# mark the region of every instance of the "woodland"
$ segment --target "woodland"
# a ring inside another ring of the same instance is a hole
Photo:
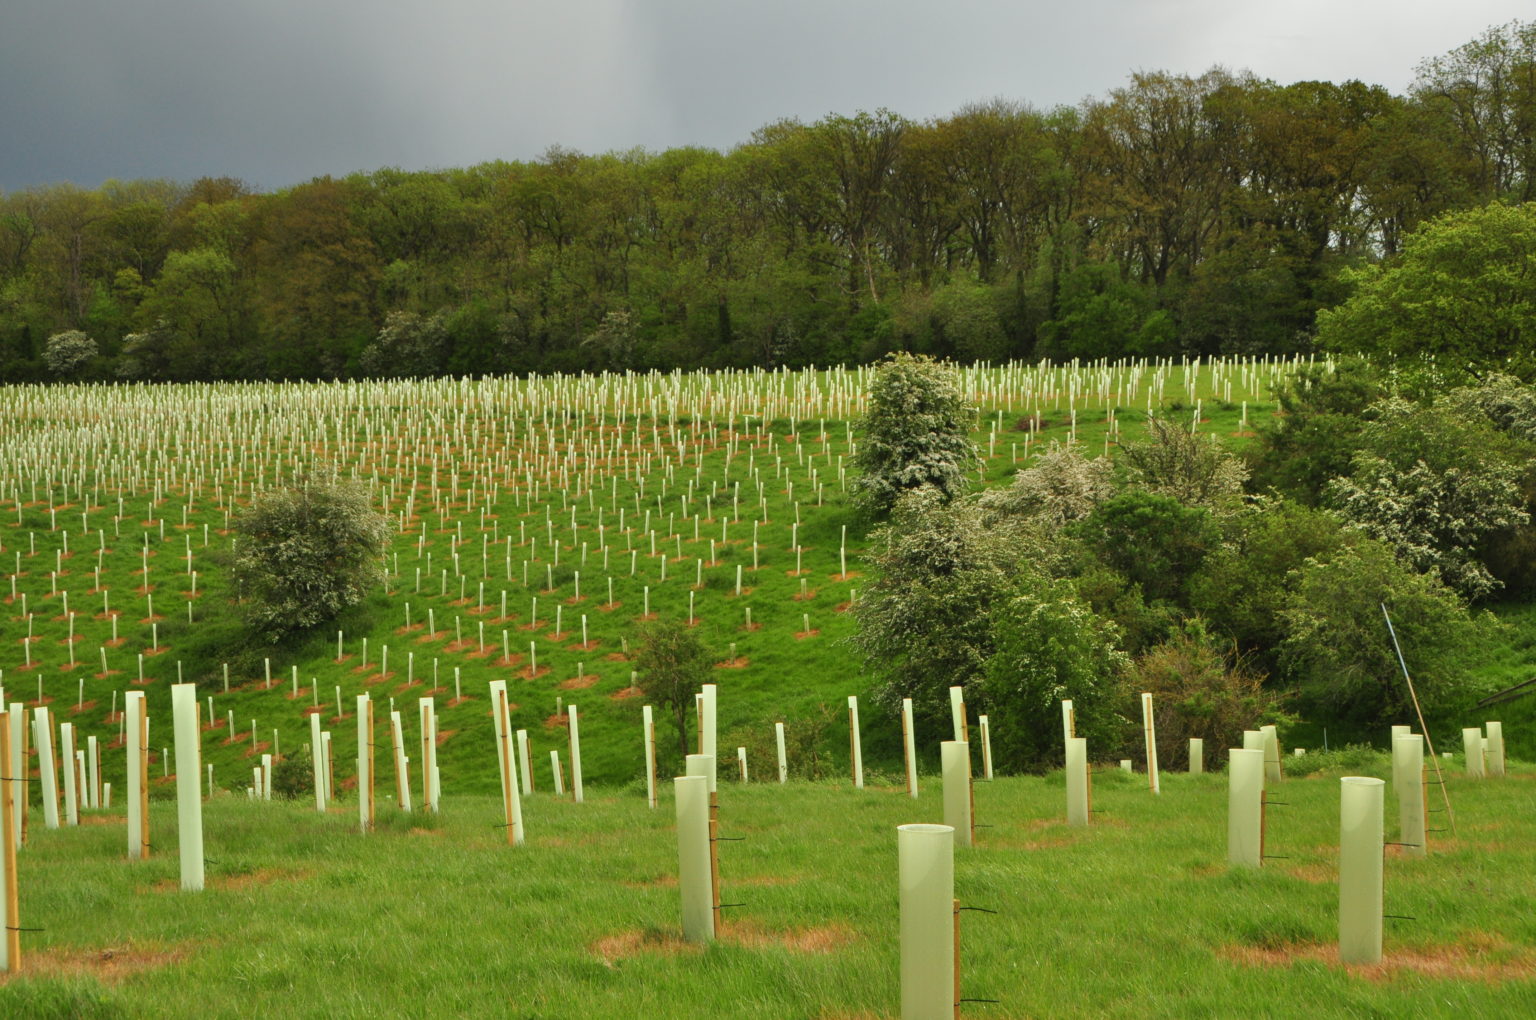
[[[1410,234],[1440,216],[1536,198],[1536,22],[1513,22],[1421,63],[1405,95],[1363,81],[1278,83],[1218,68],[1196,75],[1152,71],[1076,106],[1043,110],[1007,100],[980,102],[938,119],[917,122],[885,109],[766,124],[729,152],[698,148],[584,154],[553,146],[541,158],[421,171],[384,168],[262,192],[238,179],[108,181],[92,189],[64,183],[0,193],[0,381],[302,379],[858,364],[901,349],[966,362],[1298,353],[1314,348],[1320,313],[1348,299],[1359,273],[1399,257]],[[45,358],[50,338],[68,333],[70,357]]]

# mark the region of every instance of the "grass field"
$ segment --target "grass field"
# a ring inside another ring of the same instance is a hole
[[[846,763],[845,697],[865,692],[845,610],[860,586],[864,527],[846,505],[845,485],[866,383],[861,371],[371,383],[367,384],[13,388],[0,391],[0,580],[0,678],[8,700],[45,705],[85,736],[116,742],[125,690],[146,691],[157,776],[175,769],[159,752],[169,731],[169,685],[179,678],[200,684],[215,785],[242,792],[260,753],[292,751],[309,740],[308,712],[320,712],[345,762],[356,694],[370,692],[382,724],[392,704],[414,728],[416,698],[437,699],[444,781],[460,790],[492,791],[487,681],[508,679],[515,727],[528,730],[540,785],[549,784],[549,751],[565,751],[564,705],[579,705],[585,780],[608,787],[634,779],[641,701],[631,689],[627,645],[644,615],[693,620],[720,664],[722,741],[730,747],[772,740],[772,722],[832,715],[822,739],[823,758]],[[1176,365],[966,370],[963,389],[975,410],[980,484],[1000,484],[1052,440],[1074,439],[1096,452],[1138,435],[1148,407],[1241,445],[1290,364],[1231,362],[1188,368]],[[331,628],[275,647],[251,639],[237,619],[227,577],[231,518],[256,492],[324,464],[366,484],[398,529],[386,559],[388,587],[348,612]],[[872,762],[892,765],[898,743],[874,739],[865,749]],[[676,756],[675,732],[663,718],[657,736],[664,758]],[[122,754],[104,755],[105,780],[122,782]]]
[[[720,845],[724,919],[719,940],[706,950],[681,942],[671,790],[653,812],[638,788],[607,792],[578,805],[540,793],[525,802],[528,843],[507,847],[495,799],[445,792],[442,814],[429,818],[383,811],[377,831],[360,836],[351,803],[323,816],[300,803],[260,803],[225,794],[205,804],[207,890],[180,893],[172,805],[152,806],[152,859],[126,862],[121,814],[91,813],[79,828],[34,831],[20,862],[24,973],[0,984],[0,1015],[20,1017],[381,1016],[884,1018],[899,1015],[896,825],[942,818],[938,777],[925,776],[916,802],[892,784],[854,791],[848,783],[721,783],[721,835],[745,838]],[[978,846],[956,852],[956,894],[963,904],[997,912],[963,914],[963,992],[967,1017],[1529,1016],[1536,989],[1536,769],[1517,764],[1505,780],[1467,780],[1449,763],[1456,832],[1434,835],[1429,857],[1411,860],[1388,847],[1385,913],[1413,918],[1387,921],[1383,965],[1345,968],[1335,962],[1339,775],[1388,773],[1384,757],[1353,751],[1306,763],[1324,771],[1303,778],[1290,758],[1288,780],[1271,792],[1265,867],[1252,872],[1226,866],[1224,776],[1166,775],[1155,797],[1142,776],[1101,769],[1094,778],[1094,825],[1066,828],[1062,774],[976,783]],[[1395,800],[1388,790],[1387,840],[1395,839]]]
[[[772,722],[826,718],[817,743],[825,775],[842,776],[848,759],[844,698],[868,692],[847,638],[867,539],[844,494],[864,380],[857,372],[309,386],[0,389],[0,677],[8,702],[41,705],[104,745],[103,777],[121,791],[125,757],[117,740],[125,691],[144,690],[151,718],[153,859],[127,862],[123,811],[86,812],[81,827],[47,831],[35,806],[21,869],[24,972],[0,986],[0,1016],[135,1016],[894,1017],[898,1005],[895,825],[940,817],[935,777],[915,804],[887,783],[901,760],[897,722],[865,708],[862,739],[871,790],[835,781],[722,787],[723,860],[724,934],[708,951],[681,945],[671,790],[653,813],[643,799],[640,713],[626,647],[645,614],[694,620],[716,658],[722,755],[747,744],[755,777],[769,777]],[[964,981],[968,1016],[1529,1016],[1536,997],[1536,771],[1520,765],[1505,782],[1450,779],[1458,823],[1425,860],[1389,856],[1387,913],[1387,964],[1351,971],[1332,963],[1339,774],[1386,774],[1384,759],[1348,752],[1306,763],[1327,773],[1285,783],[1269,816],[1270,862],[1257,874],[1225,866],[1225,778],[1164,775],[1161,798],[1117,770],[1096,775],[1094,828],[1065,827],[1063,777],[1005,778],[976,787],[981,846],[957,858],[957,896],[998,914],[965,914]],[[318,464],[359,479],[396,523],[386,586],[330,629],[276,647],[253,641],[239,624],[226,577],[231,516],[257,492]],[[1271,407],[1268,386],[1292,366],[1224,365],[968,371],[983,484],[1000,484],[1054,438],[1109,452],[1138,435],[1148,406],[1241,446]],[[350,798],[323,817],[299,804],[246,801],[256,756],[307,744],[312,710],[335,735],[336,781],[346,784],[356,748],[354,697],[371,693],[382,732],[392,701],[415,743],[415,698],[437,699],[444,812],[404,816],[384,802],[394,775],[379,753],[380,827],[363,837]],[[217,794],[205,804],[209,887],[201,895],[178,892],[168,690],[177,677],[200,684]],[[528,844],[506,847],[485,684],[508,680],[515,726],[529,730],[538,792],[524,804]],[[1513,685],[1536,669],[1536,610],[1506,606],[1507,640],[1474,653],[1484,674]],[[567,749],[562,706],[579,705],[587,804],[552,798],[548,752]],[[1536,758],[1536,697],[1466,720],[1502,719],[1513,757]],[[663,776],[676,773],[676,733],[657,713]],[[932,767],[938,735],[919,732],[921,758]]]

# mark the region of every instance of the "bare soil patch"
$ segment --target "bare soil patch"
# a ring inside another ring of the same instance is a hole
[[[190,942],[168,945],[157,943],[128,943],[108,947],[92,948],[59,948],[23,952],[21,970],[0,975],[0,986],[15,979],[41,976],[51,978],[90,977],[109,985],[115,985],[142,972],[176,965],[192,955],[194,944]]]
[[[644,954],[651,955],[675,955],[700,953],[704,948],[702,944],[690,943],[677,936],[654,930],[624,932],[604,937],[591,944],[588,949],[608,966],[613,967],[620,961]]]
[[[1228,945],[1218,949],[1218,955],[1245,966],[1286,967],[1303,960],[1343,967],[1350,975],[1378,982],[1390,981],[1405,973],[1434,978],[1478,981],[1493,984],[1536,977],[1536,954],[1519,951],[1493,940],[1481,940],[1474,944],[1451,944],[1443,946],[1387,949],[1379,965],[1340,964],[1336,944],[1301,942],[1283,946]]]

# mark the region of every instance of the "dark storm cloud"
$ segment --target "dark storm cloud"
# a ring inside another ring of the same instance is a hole
[[[697,144],[728,148],[771,120],[884,107],[920,119],[999,96],[1047,107],[1105,93],[1139,68],[1197,73],[1216,63],[1282,80],[1356,77],[1402,90],[1416,62],[1465,42],[1488,26],[1530,13],[1508,0],[1466,0],[1448,11],[1440,0],[1260,3],[1231,0],[1083,0],[1075,5],[964,0],[775,0],[747,4],[724,0],[442,0],[432,3],[391,0],[140,0],[5,0],[0,13],[0,190],[68,180],[92,187],[105,178],[235,176],[266,187],[383,166],[460,166],[495,158],[527,159],[556,144],[585,151]]]
[[[436,5],[286,0],[231,5],[205,0],[148,0],[138,3],[67,0],[14,0],[0,18],[0,188],[68,179],[91,186],[105,177],[232,175],[273,187],[319,175],[392,165],[429,166],[536,154],[555,142],[592,149],[639,143],[652,130],[635,101],[641,93],[624,82],[645,79],[627,67],[625,14],[618,0],[582,0],[541,11],[512,11],[506,3],[456,1]]]

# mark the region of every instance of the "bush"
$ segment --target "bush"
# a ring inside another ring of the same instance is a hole
[[[1001,548],[993,532],[980,526],[980,516],[973,501],[944,502],[932,489],[906,494],[897,504],[890,523],[871,535],[867,552],[876,577],[862,589],[851,610],[858,628],[852,639],[877,683],[874,700],[891,710],[898,710],[903,698],[913,698],[915,716],[923,721],[948,719],[948,688],[980,681],[995,647],[990,612],[1007,594],[1011,585],[1009,558],[1022,550]]]
[[[1159,760],[1166,767],[1183,767],[1188,761],[1188,739],[1203,739],[1207,761],[1217,766],[1226,761],[1228,748],[1241,745],[1242,732],[1266,723],[1285,723],[1282,694],[1265,688],[1263,675],[1249,668],[1241,656],[1224,654],[1198,620],[1192,620],[1179,632],[1139,657],[1131,668],[1132,689],[1152,694]]]
[[[76,329],[51,335],[46,342],[43,354],[43,361],[51,372],[59,376],[66,376],[74,373],[98,354],[97,343],[84,333]]]
[[[1009,487],[989,490],[981,495],[980,504],[989,519],[1026,518],[1055,528],[1085,517],[1114,494],[1112,465],[1104,456],[1089,460],[1076,445],[1064,446],[1053,439],[1047,451],[1031,461],[1030,466],[1018,472]]]
[[[1077,598],[1069,582],[1023,577],[1012,597],[994,610],[991,622],[996,651],[989,660],[981,698],[967,695],[974,711],[987,711],[993,726],[995,759],[1002,770],[1039,770],[1060,766],[1064,753],[1059,707],[1062,699],[1072,699],[1077,735],[1088,739],[1090,753],[1102,755],[1120,747],[1127,731],[1126,656],[1118,650],[1116,629]]]
[[[1223,544],[1206,559],[1190,586],[1192,608],[1204,617],[1211,630],[1235,641],[1242,654],[1264,656],[1263,669],[1274,669],[1273,651],[1285,635],[1278,615],[1290,596],[1293,572],[1300,569],[1309,558],[1329,555],[1344,543],[1340,522],[1332,514],[1286,499],[1260,497],[1242,511],[1223,520]]]
[[[818,703],[815,709],[780,721],[784,721],[786,770],[789,778],[815,781],[825,778],[832,773],[834,762],[825,747],[827,734],[841,719],[824,703]],[[766,722],[740,727],[720,736],[719,742],[722,758],[720,775],[735,783],[738,773],[734,758],[735,748],[746,747],[750,782],[777,782],[777,740],[775,727]]]
[[[1518,480],[1521,470],[1517,462],[1530,452],[1526,443],[1511,449],[1513,442],[1480,420],[1469,420],[1441,405],[1428,408],[1392,398],[1373,405],[1360,439],[1363,448],[1353,457],[1349,476],[1332,480],[1324,496],[1350,523],[1392,547],[1401,559],[1416,570],[1431,573],[1464,597],[1475,600],[1500,586],[1479,556],[1480,547],[1489,536],[1513,531],[1529,522]]]
[[[1186,584],[1219,540],[1219,532],[1210,512],[1200,507],[1188,506],[1173,497],[1133,488],[1103,503],[1093,514],[1068,529],[1103,563],[1131,583],[1139,586],[1146,601],[1168,600],[1183,605]]]
[[[1276,419],[1259,427],[1259,439],[1249,463],[1254,486],[1261,490],[1273,488],[1306,505],[1316,505],[1330,479],[1348,474],[1360,432],[1365,428],[1364,410],[1387,393],[1377,370],[1364,362],[1349,360],[1334,367],[1316,366],[1304,369],[1276,394],[1280,409]]]
[[[976,458],[968,436],[968,425],[954,371],[930,359],[904,354],[893,355],[880,365],[871,384],[869,409],[861,424],[861,437],[853,461],[860,474],[852,483],[855,501],[871,516],[885,516],[905,491],[931,486],[947,500],[963,493],[968,485],[965,474]]]
[[[1226,451],[1213,435],[1198,435],[1165,419],[1152,417],[1147,420],[1148,440],[1125,445],[1121,452],[1130,481],[1151,492],[1172,498],[1187,506],[1203,507],[1215,511],[1232,510],[1239,504],[1248,472],[1240,460]]]
[[[372,508],[365,488],[327,476],[259,494],[237,519],[238,540],[233,574],[249,625],[270,639],[277,640],[334,618],[343,608],[360,602],[384,577],[379,561],[390,532],[390,520]]]
[[[283,799],[290,800],[313,795],[315,779],[313,759],[309,750],[305,748],[294,754],[283,756],[273,762],[271,783],[273,795]]]
[[[1448,715],[1468,701],[1474,687],[1462,661],[1464,650],[1486,641],[1491,621],[1471,616],[1455,595],[1434,577],[1416,573],[1399,562],[1388,547],[1370,539],[1358,538],[1328,557],[1310,560],[1295,574],[1293,592],[1280,616],[1286,634],[1278,652],[1284,677],[1294,683],[1309,717],[1334,717],[1367,731],[1378,729],[1387,722],[1413,719],[1410,701],[1381,608],[1387,605],[1426,716]]]

